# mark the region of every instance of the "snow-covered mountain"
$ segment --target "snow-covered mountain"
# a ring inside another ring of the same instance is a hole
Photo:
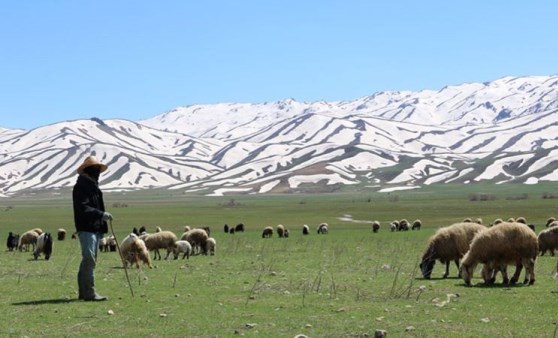
[[[482,181],[535,183],[558,178],[558,76],[505,78],[490,82],[446,87],[438,91],[425,90],[418,92],[381,92],[353,101],[304,103],[290,99],[273,103],[197,105],[178,108],[150,119],[137,122],[118,120],[101,121],[97,119],[63,122],[27,131],[0,128],[0,197],[33,190],[57,189],[73,186],[76,177],[75,170],[87,155],[92,153],[110,166],[101,183],[105,190],[141,189],[158,187],[210,194],[233,192],[252,193],[310,191],[332,191],[343,185],[365,186],[377,189],[392,189],[450,182],[472,183]]]

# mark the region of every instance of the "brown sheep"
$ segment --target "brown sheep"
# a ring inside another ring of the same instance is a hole
[[[18,250],[22,252],[24,245],[25,247],[25,251],[29,251],[29,245],[32,245],[32,248],[34,251],[39,235],[36,231],[32,230],[29,230],[22,234],[19,240]]]
[[[200,250],[202,255],[207,255],[208,250],[208,246],[207,241],[209,237],[207,231],[201,228],[196,228],[186,232],[182,235],[181,240],[185,240],[189,242],[192,246],[193,252],[198,251],[199,254]]]
[[[276,227],[276,231],[279,238],[281,238],[285,237],[285,228],[282,224],[278,224]]]
[[[427,248],[422,257],[420,267],[424,278],[429,279],[437,259],[446,264],[445,272],[443,278],[449,277],[449,266],[451,261],[454,261],[459,270],[459,261],[469,249],[469,246],[475,234],[486,229],[483,225],[471,222],[465,222],[463,223],[458,223],[438,229],[434,235],[429,238]]]
[[[545,229],[540,232],[538,236],[538,242],[540,255],[543,256],[547,251],[551,251],[550,252],[553,257],[555,254],[554,250],[558,248],[558,226],[552,226]]]
[[[135,264],[138,269],[140,267],[139,263],[142,262],[150,268],[153,268],[150,256],[144,241],[138,238],[136,234],[132,233],[124,238],[120,246],[120,250],[121,256],[123,260],[123,263],[126,267],[128,264],[131,266]]]
[[[523,224],[519,223],[502,223],[477,234],[471,243],[470,249],[465,255],[462,260],[460,269],[463,278],[466,284],[470,286],[474,270],[477,264],[483,264],[492,269],[498,268],[504,275],[504,284],[509,283],[505,269],[499,268],[505,265],[514,264],[517,266],[515,273],[510,282],[513,284],[518,280],[522,267],[526,268],[528,276],[525,281],[531,285],[535,283],[535,276],[534,267],[538,251],[538,247],[537,236],[527,227]]]
[[[177,236],[173,232],[169,231],[162,231],[147,235],[144,240],[146,246],[149,251],[154,251],[154,255],[153,259],[161,259],[161,256],[158,249],[167,249],[167,254],[165,258],[168,259],[168,257],[172,251],[177,240]]]

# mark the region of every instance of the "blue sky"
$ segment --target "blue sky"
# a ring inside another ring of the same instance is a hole
[[[225,102],[248,102],[259,103],[291,98],[301,101],[327,101],[350,100],[386,90],[439,89],[446,85],[490,81],[505,76],[553,75],[558,73],[558,1],[397,1],[327,1],[276,0],[232,1],[151,1],[133,0],[59,1],[27,0],[1,2],[0,8],[0,127],[29,129],[62,121],[96,117],[104,119],[121,118],[135,121],[155,116],[179,106]]]

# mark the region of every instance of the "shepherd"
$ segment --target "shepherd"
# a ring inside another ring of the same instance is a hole
[[[77,170],[78,176],[77,181],[73,188],[73,203],[75,227],[80,241],[82,259],[80,264],[77,278],[78,282],[79,294],[78,298],[87,301],[102,301],[107,300],[107,297],[99,295],[96,291],[95,286],[95,277],[94,272],[96,265],[99,241],[108,230],[108,226],[107,222],[113,219],[112,215],[105,210],[103,195],[99,187],[99,177],[101,173],[107,170],[107,165],[103,164],[94,156],[88,156]]]

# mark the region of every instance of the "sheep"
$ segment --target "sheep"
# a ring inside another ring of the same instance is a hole
[[[546,227],[549,227],[552,223],[556,222],[556,218],[552,217],[551,217],[549,218],[548,218],[546,223]]]
[[[183,233],[184,232],[185,233],[191,230],[191,227],[187,225],[185,226],[184,227]]]
[[[554,227],[558,226],[558,221],[554,221],[549,224],[547,224],[547,226],[548,228],[553,227]]]
[[[104,237],[100,239],[98,243],[98,247],[99,251],[104,252],[108,251],[107,239],[108,238]]]
[[[40,228],[34,228],[29,231],[33,231],[35,232],[39,235],[41,235],[44,231]]]
[[[268,226],[264,228],[262,234],[262,238],[271,238],[273,234],[273,227],[269,226]]]
[[[155,232],[157,233],[162,231],[162,228],[158,226],[157,225]]]
[[[238,232],[244,232],[244,224],[242,223],[240,223],[235,226],[235,231]]]
[[[209,237],[206,231],[200,228],[196,228],[186,232],[181,236],[181,240],[185,240],[189,242],[193,249],[193,253],[196,249],[200,250],[203,255],[207,255],[207,240]]]
[[[52,252],[53,243],[51,235],[49,232],[43,232],[37,239],[37,244],[33,252],[34,259],[37,260],[41,253],[45,253],[45,260],[49,260],[50,256],[51,256]]]
[[[225,233],[229,233],[229,228],[228,224],[225,224],[224,227],[224,231]]]
[[[558,249],[558,226],[554,226],[545,229],[540,232],[538,236],[538,242],[540,255],[543,256],[547,251],[551,251],[550,252],[553,257],[555,254],[555,249]]]
[[[483,222],[482,218],[476,218],[475,221],[475,223],[480,224],[481,224],[482,226]]]
[[[16,249],[18,247],[19,239],[20,235],[16,234],[15,235],[11,232],[10,231],[7,240],[7,245],[8,251],[12,251]]]
[[[65,240],[66,234],[66,230],[62,228],[59,228],[57,231],[57,240],[61,241]]]
[[[469,250],[470,243],[476,234],[486,229],[483,225],[471,222],[465,222],[463,223],[456,223],[449,226],[438,229],[435,234],[429,238],[427,247],[422,257],[420,268],[424,278],[430,279],[436,260],[440,260],[441,263],[445,263],[446,267],[443,278],[449,277],[449,266],[451,261],[454,261],[458,269],[459,267],[459,261],[464,254]]]
[[[321,223],[318,227],[317,233],[320,234],[328,234],[328,224],[326,223]]]
[[[496,225],[497,225],[504,222],[503,221],[501,218],[497,218],[497,220],[496,218],[492,224],[493,226]]]
[[[139,230],[135,227],[133,227],[132,232],[134,234],[137,236],[141,235],[140,234]]]
[[[285,228],[282,224],[278,224],[276,227],[276,231],[279,238],[283,238],[285,234]]]
[[[116,252],[117,248],[116,240],[114,236],[113,235],[109,235],[106,240],[106,244],[105,251]]]
[[[416,219],[413,223],[411,229],[412,230],[414,231],[416,228],[416,230],[420,230],[420,229],[422,225],[422,223],[420,219]]]
[[[403,220],[400,220],[398,229],[396,230],[401,231],[408,231],[409,229],[409,222],[405,219],[401,219]]]
[[[177,240],[173,249],[174,257],[175,261],[177,259],[180,253],[184,253],[182,259],[186,258],[189,259],[189,256],[192,255],[192,247],[190,243],[188,241],[184,240]]]
[[[22,234],[19,240],[18,248],[19,252],[23,250],[23,246],[25,246],[25,251],[29,251],[29,245],[32,245],[33,251],[35,248],[35,246],[37,242],[39,235],[36,231],[32,230],[29,230]]]
[[[229,230],[229,234],[234,234],[235,232],[235,228],[233,227],[232,226]]]
[[[216,241],[214,238],[210,237],[207,239],[207,243],[208,253],[213,256],[214,254],[215,256],[216,248]]]
[[[303,235],[308,235],[310,230],[309,226],[306,224],[303,225],[303,229],[302,231]]]
[[[525,217],[518,217],[517,219],[516,217],[516,222],[519,223],[526,224],[527,226],[527,222]]]
[[[377,233],[379,231],[380,227],[380,222],[376,220],[372,222],[372,229],[373,233]]]
[[[464,256],[462,260],[460,270],[466,285],[470,285],[474,270],[477,264],[481,263],[492,269],[498,268],[504,275],[504,283],[508,285],[508,282],[514,283],[518,280],[522,267],[525,267],[529,277],[526,276],[525,282],[531,285],[535,283],[535,274],[534,267],[538,251],[538,247],[537,236],[523,224],[519,223],[509,223],[505,222],[481,232],[476,235],[470,245],[470,249]],[[515,264],[517,268],[510,282],[508,280],[507,275],[502,267],[509,264]],[[490,276],[492,274],[488,273],[486,275]]]
[[[392,232],[396,231],[397,227],[397,224],[395,222],[391,222],[393,223],[390,223],[390,228],[391,232]]]
[[[147,248],[144,241],[139,238],[134,232],[125,237],[122,241],[120,245],[120,252],[123,262],[124,266],[128,266],[128,264],[131,266],[135,264],[137,269],[140,267],[139,263],[141,261],[150,268],[152,268],[152,262]]]
[[[148,235],[144,240],[146,246],[149,251],[154,251],[154,255],[153,259],[161,259],[161,255],[158,249],[167,249],[167,254],[165,259],[167,259],[174,247],[177,237],[173,232],[169,231],[161,231]]]

